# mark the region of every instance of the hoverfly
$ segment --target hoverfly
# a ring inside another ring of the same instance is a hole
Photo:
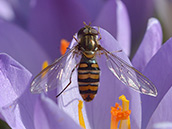
[[[70,49],[66,54],[62,56],[53,63],[41,71],[33,80],[31,84],[31,93],[39,93],[51,90],[57,88],[58,85],[62,83],[62,80],[68,79],[69,83],[66,86],[56,97],[58,97],[71,83],[72,74],[77,68],[78,75],[78,79],[79,91],[83,99],[87,102],[91,101],[97,93],[98,88],[99,84],[100,70],[99,66],[96,60],[96,56],[99,55],[104,54],[107,59],[108,67],[117,78],[126,85],[144,94],[155,96],[157,95],[157,91],[155,87],[151,81],[141,73],[133,67],[128,64],[122,59],[114,54],[113,54],[101,46],[99,42],[101,40],[101,36],[99,30],[98,31],[93,27],[84,23],[85,26],[79,30],[77,34],[77,38],[74,37],[77,43],[77,44]]]

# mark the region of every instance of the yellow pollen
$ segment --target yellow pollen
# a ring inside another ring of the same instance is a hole
[[[62,38],[61,43],[60,49],[61,55],[64,55],[70,43],[71,42],[66,41],[68,40],[63,39]]]
[[[48,61],[44,61],[42,65],[42,70],[46,68],[48,65]],[[47,71],[47,69],[44,73],[43,71],[41,78],[42,78],[46,75]]]
[[[129,115],[131,114],[131,110],[129,110],[129,102],[125,97],[126,96],[121,95],[123,96],[121,96],[118,98],[122,100],[122,107],[118,105],[120,104],[116,103],[115,106],[116,107],[111,107],[111,129],[117,129],[119,121],[120,121],[120,124],[119,129],[130,129],[130,122]],[[125,107],[128,107],[127,111],[125,108]],[[128,106],[126,105],[127,103],[128,105]],[[125,101],[127,102],[124,102]]]
[[[83,101],[81,100],[79,100],[78,107],[78,113],[80,126],[84,129],[86,129],[85,123],[84,120],[82,111],[83,105]]]

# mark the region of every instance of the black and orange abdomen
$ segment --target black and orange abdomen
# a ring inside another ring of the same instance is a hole
[[[93,58],[87,58],[84,56],[81,60],[81,61],[78,68],[78,77],[79,91],[83,99],[88,102],[92,100],[93,100],[93,99],[97,93],[99,82],[100,70],[98,65],[95,59]]]

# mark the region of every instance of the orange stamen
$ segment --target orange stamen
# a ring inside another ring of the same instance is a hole
[[[60,49],[61,55],[64,55],[70,43],[71,42],[66,41],[68,40],[63,39],[62,38],[61,43]]]
[[[130,113],[131,115],[131,110],[124,110],[123,107],[119,106],[118,102],[117,104],[116,102],[115,107],[111,107],[111,129],[117,129],[119,121],[128,120],[129,118]],[[130,129],[128,127],[127,125],[127,129]],[[123,128],[118,128],[121,129]]]

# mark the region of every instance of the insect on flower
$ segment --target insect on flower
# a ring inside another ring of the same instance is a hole
[[[100,43],[101,37],[99,30],[98,31],[94,28],[84,22],[84,27],[79,30],[77,34],[77,38],[74,37],[77,43],[77,44],[70,49],[66,54],[62,56],[53,63],[41,71],[33,80],[31,84],[31,93],[37,93],[46,92],[53,89],[57,88],[59,84],[62,84],[63,80],[68,80],[66,87],[55,97],[57,97],[63,93],[67,87],[71,84],[71,80],[73,72],[77,69],[78,75],[78,79],[79,91],[83,99],[87,102],[91,101],[97,93],[98,87],[99,85],[100,69],[96,59],[97,56],[101,56],[101,53],[105,55],[108,67],[117,78],[126,85],[144,94],[155,96],[157,95],[157,91],[155,87],[151,81],[141,73],[137,70],[128,64],[122,59],[114,54],[110,52],[101,46],[101,41]]]

